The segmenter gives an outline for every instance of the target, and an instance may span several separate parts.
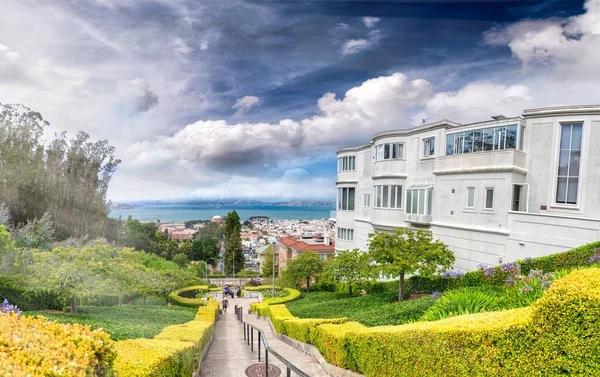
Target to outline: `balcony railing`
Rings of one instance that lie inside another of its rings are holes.
[[[438,157],[435,162],[433,173],[437,175],[452,174],[485,173],[488,172],[512,172],[524,175],[527,175],[526,164],[526,154],[518,150],[500,150],[496,151],[488,151],[472,153]]]

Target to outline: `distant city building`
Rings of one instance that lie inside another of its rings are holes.
[[[275,244],[276,252],[278,256],[279,264],[279,271],[284,270],[289,262],[305,251],[314,251],[324,260],[332,257],[335,253],[335,245],[331,241],[329,236],[322,237],[300,238],[293,237],[280,237]]]
[[[559,252],[600,239],[600,106],[567,106],[526,110],[518,117],[496,116],[491,120],[466,125],[444,120],[408,129],[391,130],[376,134],[368,144],[338,149],[336,229],[336,250],[359,248],[367,251],[368,235],[376,230],[387,231],[400,227],[426,230],[448,245],[456,257],[455,267],[462,270],[475,270],[478,264],[497,265],[520,258],[541,256]]]
[[[168,233],[168,237],[169,239],[182,240],[188,240],[192,238],[193,234],[194,234],[198,231],[186,229],[185,230],[181,230],[170,232]]]

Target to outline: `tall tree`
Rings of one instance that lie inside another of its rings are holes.
[[[275,254],[273,245],[269,245],[269,249],[265,254],[265,261],[261,269],[261,276],[271,278],[273,277],[273,263],[275,263],[275,277],[279,277],[279,261],[277,257],[273,260]]]
[[[229,238],[225,245],[225,269],[226,273],[231,274],[235,274],[240,271],[244,269],[244,260],[241,241],[240,237],[239,232],[234,232]]]
[[[311,280],[317,278],[323,271],[324,263],[320,256],[315,251],[304,251],[296,258],[289,262],[284,273],[287,279],[296,282],[296,283],[305,282],[306,286],[306,291],[309,292]]]
[[[377,232],[369,235],[369,252],[373,259],[377,263],[376,267],[382,275],[391,278],[399,278],[399,293],[398,300],[402,302],[404,295],[404,282],[406,274],[416,274],[427,276],[439,270],[444,270],[450,268],[454,262],[453,254],[444,243],[438,240],[434,241],[432,235],[421,230],[415,232],[407,228],[395,228],[393,233]]]
[[[361,252],[358,248],[351,250],[344,250],[337,252],[336,256],[325,263],[325,273],[335,281],[341,283],[347,283],[348,285],[349,297],[352,297],[352,286],[357,282],[372,277],[372,269],[370,265],[371,257],[368,253]]]
[[[0,105],[0,200],[10,208],[12,225],[16,226],[41,217],[47,212],[52,217],[55,234],[59,239],[101,236],[104,231],[104,221],[108,213],[106,193],[110,181],[120,161],[114,157],[114,148],[105,140],[93,142],[85,132],[78,132],[73,139],[68,139],[65,133],[57,134],[48,144],[44,140],[44,130],[48,125],[41,115],[21,105]]]
[[[230,237],[237,233],[239,235],[241,228],[240,220],[239,216],[235,210],[231,211],[227,215],[224,220],[223,233],[225,237],[226,243]]]

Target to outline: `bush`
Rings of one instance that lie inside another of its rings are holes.
[[[209,290],[208,286],[190,286],[171,292],[168,296],[169,302],[180,306],[191,307],[196,307],[204,306],[207,301],[202,298],[195,298],[197,292],[200,291],[206,292]],[[185,297],[182,295],[189,295],[191,291],[194,298],[189,297]]]
[[[462,288],[464,289],[455,290],[446,292],[439,298],[435,302],[424,314],[421,320],[428,321],[434,321],[460,315],[480,313],[481,312],[496,311],[500,309],[500,303],[498,298],[487,291],[474,289]]]
[[[49,321],[45,318],[19,317],[15,314],[0,315],[0,363],[3,375],[18,376],[41,376],[56,375],[57,370],[61,370],[61,375],[78,376],[109,376],[112,364],[115,357],[114,345],[109,335],[100,330],[91,331],[89,326],[62,324]]]
[[[270,305],[269,308],[269,315],[275,329],[278,333],[286,335],[284,324],[284,321],[295,318],[287,309],[284,305]]]
[[[313,343],[318,349],[328,363],[347,369],[358,370],[356,364],[352,359],[348,359],[346,336],[349,332],[352,332],[366,329],[365,326],[357,322],[347,322],[339,325],[333,324],[324,324],[316,327],[313,337]]]
[[[0,301],[6,299],[23,310],[38,310],[49,309],[60,310],[69,303],[69,298],[59,294],[50,291],[38,290],[26,290],[14,286],[8,282],[3,282],[0,286]]]
[[[199,308],[194,320],[182,325],[169,326],[153,339],[134,339],[117,342],[116,347],[118,354],[114,368],[119,377],[158,377],[187,376],[191,375],[198,364],[198,360],[203,348],[214,332],[214,322],[219,310],[219,302],[211,301],[205,306]]]
[[[283,321],[283,332],[277,331],[283,333],[292,338],[301,342],[311,344],[316,344],[316,330],[318,326],[326,323],[333,324],[340,324],[346,322],[347,318],[319,319],[301,319],[293,317]]]

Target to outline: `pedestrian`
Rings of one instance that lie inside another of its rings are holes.
[[[227,311],[228,305],[228,301],[225,297],[221,302],[222,306],[223,313],[226,313]]]

